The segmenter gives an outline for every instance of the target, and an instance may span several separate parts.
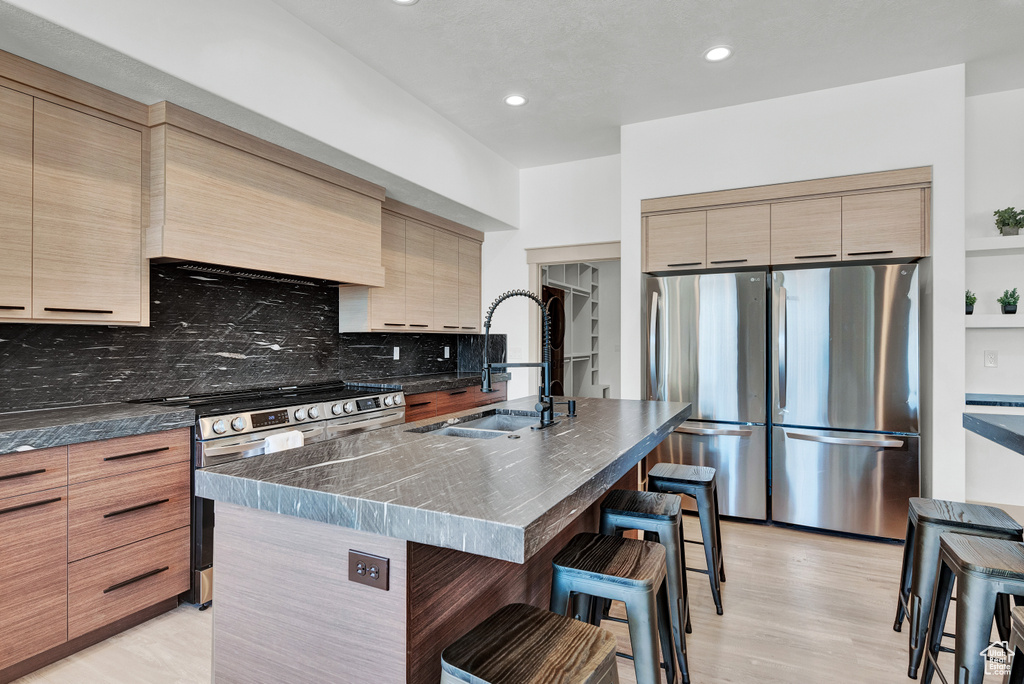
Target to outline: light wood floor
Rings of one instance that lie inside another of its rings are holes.
[[[724,616],[716,615],[706,575],[689,573],[693,633],[688,638],[691,682],[789,684],[848,682],[907,684],[907,632],[892,632],[902,546],[847,539],[780,528],[725,522],[722,533],[728,582],[723,587]],[[20,680],[19,684],[190,684],[210,682],[212,611],[200,612],[190,605],[180,608]],[[703,567],[703,554],[699,546],[687,544],[688,566]],[[631,662],[620,659],[621,684],[636,684]],[[604,623],[621,638],[621,650],[629,652],[624,624]],[[700,538],[696,518],[685,518],[686,537]]]

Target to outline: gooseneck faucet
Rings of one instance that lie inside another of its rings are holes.
[[[543,429],[557,424],[555,417],[555,402],[551,393],[551,356],[550,317],[546,306],[542,300],[534,294],[525,290],[511,290],[501,295],[492,303],[487,311],[484,322],[484,336],[482,382],[482,392],[492,392],[491,381],[492,369],[504,369],[522,367],[537,367],[541,369],[541,384],[539,388],[539,400],[535,408],[540,414],[540,424],[533,429]],[[526,297],[535,303],[541,308],[543,320],[542,363],[491,363],[488,359],[491,320],[497,306],[507,299],[517,296]],[[557,402],[568,404],[569,416],[575,416],[575,401]]]

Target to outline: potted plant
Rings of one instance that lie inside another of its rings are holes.
[[[1001,306],[1003,314],[1015,314],[1017,310],[1017,305],[1019,301],[1019,295],[1016,287],[1012,290],[1005,290],[1002,296],[997,299]]]
[[[1018,235],[1020,229],[1024,224],[1024,210],[1019,211],[1012,207],[1008,207],[994,212],[996,226],[1002,235],[1007,236]]]
[[[976,294],[969,290],[966,290],[966,315],[972,315],[974,310],[974,306],[977,300]]]

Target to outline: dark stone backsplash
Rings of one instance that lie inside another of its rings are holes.
[[[151,325],[147,328],[81,325],[0,324],[0,412],[242,389],[296,385],[339,380],[371,380],[391,376],[403,376],[479,370],[482,335],[339,333],[337,289],[187,272],[170,263],[151,266]],[[492,360],[504,358],[505,337],[497,334],[492,341]],[[393,347],[400,347],[400,360],[393,360]],[[443,357],[443,347],[449,346],[450,357]]]

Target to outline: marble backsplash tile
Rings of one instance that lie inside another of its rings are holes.
[[[338,333],[338,292],[333,288],[208,275],[182,270],[172,263],[151,266],[151,324],[149,328],[79,325],[0,324],[0,412],[127,400],[343,380],[372,380],[379,377],[454,372],[460,368],[460,350],[472,350],[471,335]],[[492,359],[504,356],[505,336],[492,336]],[[471,362],[479,367],[480,341]],[[398,361],[393,358],[395,345],[400,349]],[[449,347],[449,358],[444,358],[444,346]]]

